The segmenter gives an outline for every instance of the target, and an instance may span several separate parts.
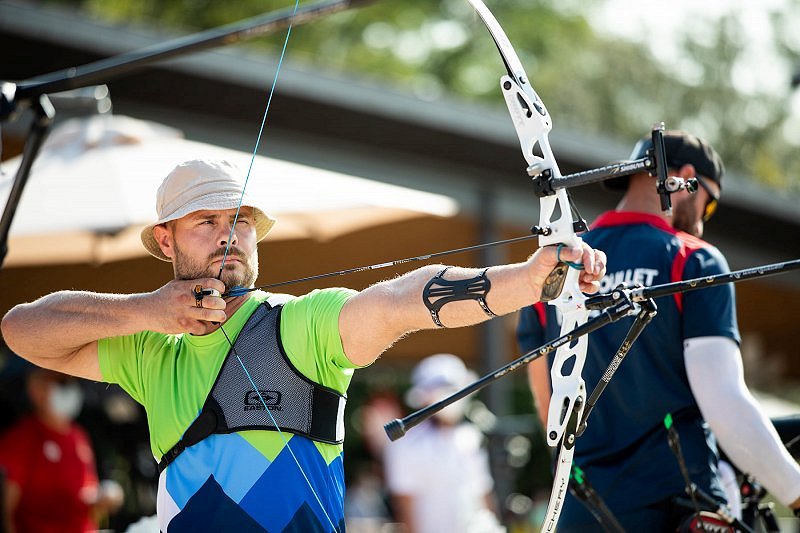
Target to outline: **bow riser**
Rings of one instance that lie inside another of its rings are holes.
[[[551,371],[552,394],[548,412],[546,437],[548,445],[552,447],[556,447],[564,437],[568,422],[576,409],[579,420],[583,416],[582,409],[585,404],[586,394],[585,383],[581,376],[582,370],[585,362],[587,347],[587,336],[582,336],[576,340],[560,346],[556,351]],[[577,309],[569,313],[562,312],[563,319],[561,330],[562,335],[571,331],[579,325],[584,323],[588,317],[588,312]],[[565,294],[557,300],[567,306],[573,306]],[[568,371],[564,370],[568,363],[573,367]],[[560,310],[562,305],[554,304]]]
[[[507,75],[503,75],[500,80],[500,86],[508,109],[521,144],[522,153],[529,165],[528,172],[532,177],[548,169],[557,177],[562,177],[549,145],[548,135],[553,126],[548,113],[541,101],[537,104],[531,96],[532,90],[526,92],[525,87],[530,88],[530,85],[521,86],[518,81]],[[538,144],[544,157],[535,156],[534,149]]]
[[[529,84],[505,34],[493,18],[488,21],[484,18],[510,71],[516,71],[514,77],[507,75],[501,77],[500,84],[503,95],[519,139],[522,152],[528,164],[528,173],[534,177],[546,171],[555,181],[562,177],[550,145],[548,135],[552,128],[552,123],[545,107]],[[553,393],[546,432],[548,445],[552,447],[557,446],[562,437],[575,405],[585,405],[585,387],[581,375],[585,360],[587,344],[586,337],[581,337],[573,346],[565,345],[558,348],[551,374],[553,386]],[[575,232],[568,194],[564,188],[556,190],[556,194],[540,198],[539,226],[548,232],[539,238],[540,246],[563,244],[572,247],[581,247],[582,241]],[[588,313],[583,304],[586,298],[579,288],[578,279],[580,271],[569,267],[562,294],[550,303],[559,309],[563,317],[561,335],[565,334],[586,321]],[[563,369],[568,361],[575,361],[567,376]],[[534,150],[538,144],[543,156],[535,155]]]
[[[585,402],[585,389],[582,380],[576,394],[577,398],[571,409],[570,415],[565,417],[566,421],[565,435],[558,455],[553,487],[541,531],[548,532],[556,531],[559,518],[568,487],[575,448],[575,441],[579,424],[582,418]]]

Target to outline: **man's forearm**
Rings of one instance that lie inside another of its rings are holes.
[[[559,252],[561,260],[582,262],[584,267],[579,280],[580,288],[587,292],[597,292],[600,280],[605,271],[605,255],[584,245],[580,248],[558,252],[555,247],[542,247],[524,263],[496,266],[486,269],[451,267],[446,269],[441,265],[428,265],[397,278],[374,285],[352,297],[345,305],[340,316],[339,324],[343,347],[349,360],[357,365],[368,365],[401,336],[413,331],[441,327],[459,327],[471,325],[487,320],[493,316],[502,316],[538,301],[548,277],[559,262]]]
[[[19,305],[10,310],[2,320],[2,332],[4,340],[13,352],[30,359],[41,359],[67,357],[82,347],[101,338],[128,334],[147,329],[145,321],[150,314],[143,311],[143,302],[145,295],[137,294],[132,295],[104,294],[70,291],[61,291],[43,297],[33,302]]]
[[[405,317],[413,316],[414,329],[428,329],[438,327],[432,315],[436,314],[443,327],[460,327],[472,325],[487,320],[495,315],[500,316],[516,311],[523,306],[536,301],[540,290],[532,286],[532,282],[528,271],[529,267],[524,263],[496,266],[487,270],[471,268],[451,267],[441,275],[442,267],[438,266],[426,267],[409,275],[406,283],[399,284],[396,302],[405,309]],[[462,294],[462,296],[441,297],[449,291]],[[479,296],[483,297],[486,308],[479,304]],[[471,285],[470,290],[465,288],[467,283]],[[447,284],[456,284],[454,289]],[[471,295],[466,297],[465,291]],[[410,322],[406,317],[406,323]]]
[[[411,272],[402,277],[373,286],[376,292],[390,294],[387,320],[394,320],[400,333],[437,327],[435,313],[443,327],[459,327],[472,325],[486,320],[492,316],[503,316],[540,300],[545,282],[559,261],[555,246],[540,249],[525,262],[495,266],[484,269],[453,267],[445,269],[443,265],[430,265]],[[599,287],[598,280],[604,272],[605,256],[600,251],[595,253],[588,247],[560,252],[571,256],[564,259],[585,263],[580,282],[581,289],[587,292],[596,292]]]

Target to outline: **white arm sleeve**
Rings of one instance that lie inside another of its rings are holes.
[[[726,337],[716,336],[692,338],[684,341],[685,364],[689,383],[701,413],[730,459],[743,471],[753,475],[781,502],[788,506],[800,496],[800,467],[786,450],[772,424],[762,412],[745,384],[740,352],[736,342]]]

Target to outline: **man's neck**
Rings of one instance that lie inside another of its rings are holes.
[[[616,207],[616,211],[634,212],[645,213],[660,216],[670,223],[670,218],[665,216],[661,210],[659,196],[654,192],[655,186],[654,179],[648,175],[639,175],[631,176],[629,187],[625,194]]]
[[[225,298],[226,306],[225,311],[228,319],[239,310],[246,301],[251,297],[252,293],[251,292],[242,296],[238,296],[229,298]]]

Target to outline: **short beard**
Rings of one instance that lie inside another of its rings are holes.
[[[258,276],[258,260],[257,249],[249,257],[239,248],[233,246],[228,249],[228,258],[237,257],[240,261],[241,269],[237,269],[235,264],[228,263],[226,259],[220,278],[224,284],[227,291],[235,287],[242,287],[249,288],[253,286]],[[209,266],[211,262],[223,258],[226,249],[222,248],[210,255],[202,264],[185,254],[175,243],[174,247],[175,255],[173,262],[176,279],[189,280],[204,278],[215,278],[221,273]]]
[[[703,235],[698,231],[698,226],[697,222],[699,218],[699,214],[696,208],[696,203],[693,201],[685,201],[675,205],[673,209],[672,226],[676,229],[682,231],[699,238]]]

